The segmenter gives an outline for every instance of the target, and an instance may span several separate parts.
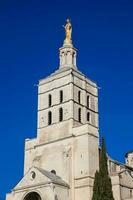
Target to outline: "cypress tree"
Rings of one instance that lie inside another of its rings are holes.
[[[92,200],[114,200],[113,196],[111,180],[108,173],[107,158],[106,151],[106,147],[105,142],[103,137],[102,139],[102,143],[100,155],[99,164],[99,172],[97,172],[95,173],[95,177],[93,191],[93,196]]]
[[[99,178],[99,173],[100,172],[96,171],[95,176],[93,190],[93,196],[92,200],[99,200],[100,189],[99,184],[100,179]]]

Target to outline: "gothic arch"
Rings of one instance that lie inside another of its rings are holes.
[[[31,192],[29,193],[25,196],[23,200],[42,200],[41,196],[36,192]]]

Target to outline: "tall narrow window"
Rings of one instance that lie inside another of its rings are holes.
[[[82,102],[81,101],[81,91],[78,91],[78,103]]]
[[[132,197],[132,190],[130,188],[130,197]]]
[[[61,107],[59,110],[59,120],[60,122],[63,121],[63,109]]]
[[[90,96],[87,96],[87,106],[89,109],[90,105]]]
[[[90,112],[87,112],[87,120],[89,123],[90,119]]]
[[[81,108],[79,108],[78,111],[78,121],[81,122]]]
[[[52,95],[50,93],[48,96],[48,102],[49,108],[52,104]]]
[[[51,125],[52,123],[52,112],[50,110],[48,113],[48,125]]]
[[[61,89],[60,94],[60,103],[64,102],[63,101],[63,91]]]

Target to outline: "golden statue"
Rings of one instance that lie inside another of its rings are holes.
[[[71,44],[71,39],[72,31],[72,27],[71,23],[69,19],[66,20],[66,25],[62,27],[66,28],[65,29],[66,37],[64,41],[64,43],[68,43]]]

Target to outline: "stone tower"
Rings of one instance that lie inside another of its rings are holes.
[[[66,37],[62,46],[59,50],[59,56],[60,62],[58,70],[56,71],[48,77],[39,81],[38,90],[38,119],[37,138],[33,139],[27,139],[25,142],[25,153],[24,172],[24,176],[20,182],[15,187],[10,194],[7,194],[6,200],[46,200],[91,200],[93,183],[95,172],[98,168],[99,164],[99,153],[98,148],[99,144],[98,121],[98,89],[96,83],[89,79],[77,69],[76,59],[77,53],[77,49],[73,47],[71,36],[72,30],[71,22],[68,19],[65,27]]]
[[[127,152],[125,156],[125,159],[126,163],[125,161],[126,165],[127,165],[133,168],[133,150],[128,152]]]

